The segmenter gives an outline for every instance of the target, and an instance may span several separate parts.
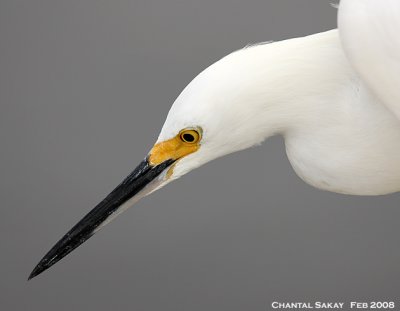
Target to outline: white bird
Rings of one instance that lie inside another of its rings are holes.
[[[141,198],[192,170],[214,159],[261,143],[268,137],[278,134],[283,135],[289,160],[295,171],[304,181],[320,189],[341,193],[360,195],[379,195],[400,191],[400,66],[400,0],[341,0],[338,17],[339,29],[279,42],[250,46],[229,54],[200,73],[182,92],[172,106],[156,143],[142,163],[114,190],[61,239],[43,258],[32,272],[29,278],[34,277],[51,266],[85,241],[104,225]]]

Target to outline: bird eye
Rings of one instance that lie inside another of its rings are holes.
[[[180,139],[184,142],[189,144],[193,144],[197,143],[200,139],[200,135],[199,132],[193,129],[185,129],[180,132]]]

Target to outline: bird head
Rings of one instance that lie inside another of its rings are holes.
[[[50,267],[88,239],[102,227],[143,197],[207,162],[232,152],[249,147],[260,142],[264,139],[263,128],[257,125],[256,119],[261,117],[257,106],[261,97],[254,87],[256,80],[249,76],[256,72],[251,62],[245,66],[241,58],[233,53],[209,67],[197,76],[182,92],[172,106],[158,138],[154,145],[143,160],[121,184],[116,187],[113,191],[80,221],[45,255],[32,272],[29,279],[34,277]]]

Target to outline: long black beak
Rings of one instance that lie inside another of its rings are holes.
[[[146,158],[136,167],[132,173],[128,176],[102,201],[81,220],[66,234],[59,240],[41,260],[33,270],[29,276],[28,281],[49,268],[87,240],[104,225],[110,221],[129,206],[133,198],[139,197],[138,199],[146,195],[159,185],[161,182],[155,182],[152,188],[150,186],[151,182],[156,180],[159,175],[175,161],[173,160],[168,160],[156,166],[151,166]]]

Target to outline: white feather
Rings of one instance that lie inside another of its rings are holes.
[[[344,48],[353,65],[376,95],[384,102],[384,104],[400,118],[400,0],[343,0],[340,5],[338,20],[340,33]]]
[[[196,152],[180,160],[174,170],[173,178],[177,178],[197,167],[220,156],[259,144],[266,138],[281,133],[285,138],[288,157],[298,175],[313,186],[330,191],[354,194],[382,194],[400,190],[400,122],[383,106],[354,71],[343,52],[337,29],[325,33],[263,45],[259,45],[237,51],[225,57],[202,72],[187,86],[173,104],[159,137],[159,141],[169,139],[186,127],[201,126],[204,132],[201,148]]]

